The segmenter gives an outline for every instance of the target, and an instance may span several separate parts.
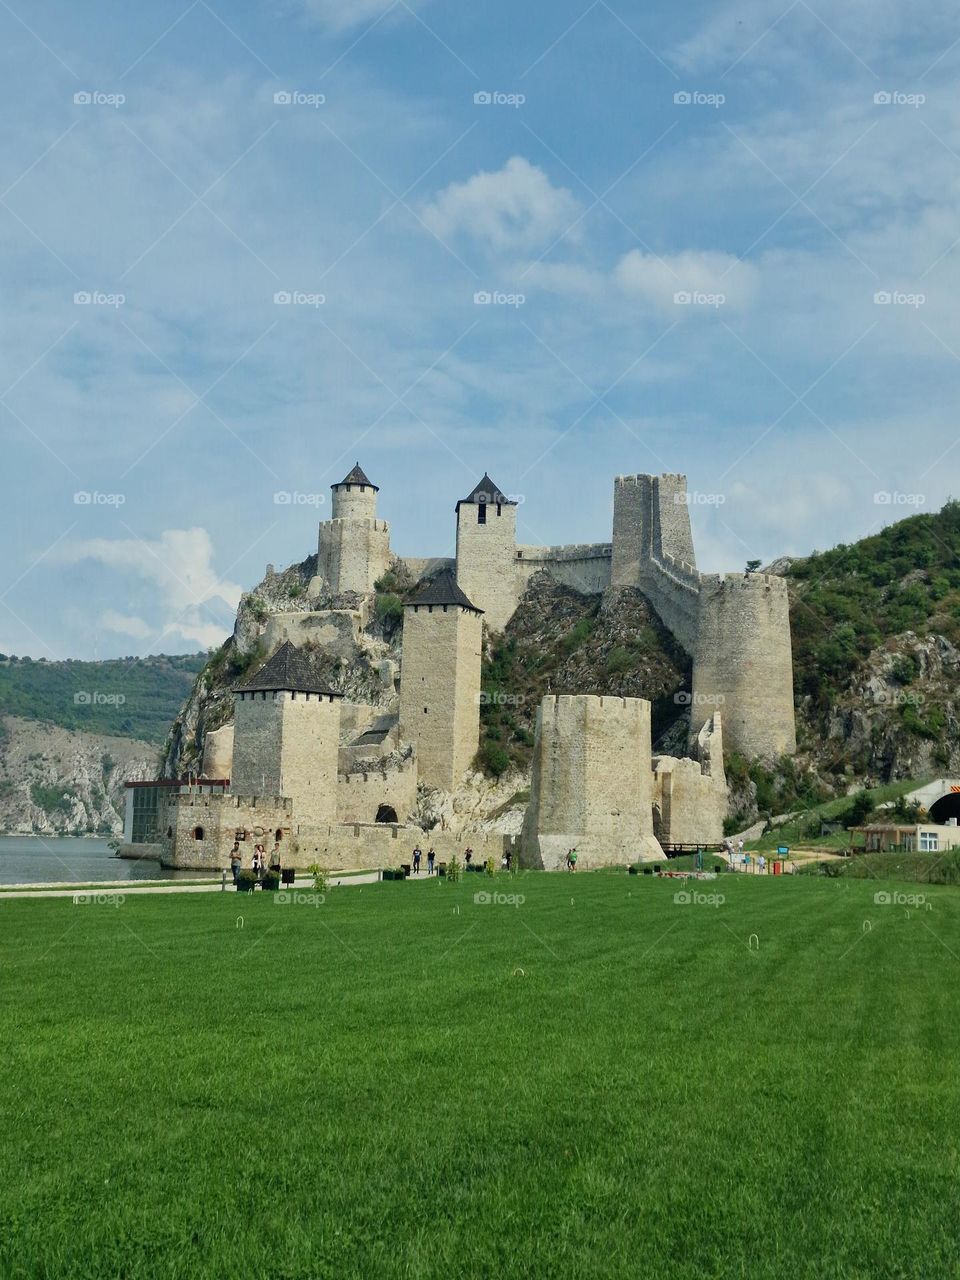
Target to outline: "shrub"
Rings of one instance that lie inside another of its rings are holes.
[[[252,869],[244,869],[239,872],[237,883],[237,889],[241,892],[250,892],[254,890],[258,881],[256,875]]]
[[[328,889],[328,874],[327,870],[317,863],[313,863],[307,869],[313,878],[313,887],[315,892],[322,893],[326,893]]]
[[[375,609],[376,619],[387,628],[392,628],[402,622],[404,608],[402,600],[394,594],[385,594],[376,596]]]
[[[456,856],[454,854],[447,863],[445,875],[449,881],[456,882],[460,880],[461,876],[461,866]]]
[[[618,646],[611,650],[606,660],[606,670],[608,675],[618,674],[629,670],[634,664],[636,659],[634,654],[624,646]]]
[[[481,764],[485,771],[497,777],[503,774],[510,764],[510,756],[503,748],[488,740],[484,745],[481,754]]]
[[[277,891],[280,887],[280,876],[277,872],[271,871],[267,871],[263,873],[262,882],[262,887],[264,891]]]

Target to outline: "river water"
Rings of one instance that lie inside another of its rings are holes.
[[[165,869],[153,861],[133,861],[115,858],[106,840],[94,838],[61,838],[29,836],[0,837],[0,884],[70,882],[89,884],[115,880],[196,879],[196,873]]]

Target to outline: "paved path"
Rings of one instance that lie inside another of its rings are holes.
[[[213,883],[182,881],[143,882],[139,881],[112,881],[95,884],[80,882],[72,886],[61,883],[47,886],[37,885],[14,886],[0,893],[0,903],[8,899],[23,898],[72,898],[75,893],[129,896],[151,894],[201,893],[223,892],[221,881]],[[331,887],[345,887],[375,883],[379,880],[379,872],[373,871],[360,874],[330,877],[328,882]],[[304,872],[304,878],[292,886],[294,892],[312,892],[312,882]],[[229,877],[226,892],[235,892]],[[411,878],[427,881],[428,876]]]

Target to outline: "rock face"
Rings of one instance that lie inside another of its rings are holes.
[[[821,739],[810,743],[810,756],[822,773],[843,767],[865,785],[912,777],[957,772],[960,766],[960,651],[940,634],[920,637],[910,630],[885,642],[871,653],[863,669],[844,694],[829,710]]]
[[[241,596],[233,634],[203,668],[169,735],[162,757],[162,777],[173,778],[201,770],[206,736],[231,722],[234,712],[232,688],[261,664],[284,639],[290,638],[297,646],[315,650],[316,666],[332,687],[342,691],[347,701],[391,709],[395,701],[401,633],[386,620],[370,615],[366,599],[353,593],[333,597],[316,574],[315,555],[277,574],[271,570],[254,590]]]
[[[123,831],[124,780],[140,780],[156,776],[157,747],[134,739],[84,733],[8,716],[2,721],[4,732],[0,761],[0,803],[2,807],[2,827],[7,833],[53,835],[96,833],[118,835]]]

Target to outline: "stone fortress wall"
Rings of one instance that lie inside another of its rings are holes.
[[[395,811],[397,821],[403,824],[416,809],[418,770],[416,757],[412,753],[406,760],[393,767],[379,767],[371,760],[369,770],[338,774],[336,785],[336,816],[339,823],[375,824],[380,806],[388,806]]]
[[[700,574],[696,566],[684,475],[619,476],[615,482],[612,586],[639,586],[664,622],[693,659],[693,687],[690,693],[690,740],[693,747],[700,730],[718,707],[722,709],[727,743],[749,757],[771,758],[796,751],[789,608],[786,581],[772,574]]]
[[[661,859],[664,853],[653,832],[653,776],[651,772],[651,706],[647,700],[589,695],[546,695],[538,709],[530,800],[523,829],[521,860],[524,866],[559,870],[571,848],[576,847],[582,865],[591,867]]]
[[[638,587],[693,661],[693,686],[689,692],[691,750],[701,729],[718,707],[723,709],[727,744],[749,757],[771,758],[796,751],[788,597],[784,579],[764,574],[702,574],[697,567],[684,474],[617,476],[614,486],[613,534],[611,543],[542,547],[516,543],[517,507],[511,502],[461,500],[457,505],[456,578],[466,595],[484,611],[487,628],[498,632],[508,623],[533,575],[543,570],[556,580],[584,593],[605,593],[609,588]],[[369,590],[390,562],[388,526],[376,519],[376,487],[343,483],[333,486],[334,520],[321,523],[320,546],[329,548],[319,570],[337,590]],[[415,578],[451,566],[449,558],[408,558],[403,561]],[[288,632],[306,633],[306,622],[288,623]],[[486,476],[492,498],[504,497]],[[370,524],[380,541],[370,543]]]
[[[476,850],[513,847],[507,838],[467,832],[428,833],[401,825],[416,810],[418,782],[453,793],[471,764],[479,742],[480,668],[484,621],[494,632],[506,625],[532,575],[541,571],[586,594],[637,586],[692,658],[690,759],[651,758],[650,705],[645,700],[575,695],[545,698],[538,713],[531,798],[521,840],[527,865],[556,867],[576,844],[586,866],[662,856],[656,836],[674,845],[719,840],[726,803],[722,740],[750,756],[772,757],[795,749],[788,601],[784,579],[764,574],[700,574],[696,564],[684,476],[618,476],[615,484],[612,542],[540,548],[516,543],[516,505],[481,501],[490,477],[457,506],[457,556],[404,560],[412,576],[431,580],[406,607],[399,707],[344,706],[341,697],[286,691],[237,693],[234,724],[210,734],[207,775],[232,778],[228,796],[181,795],[164,841],[163,859],[173,866],[224,866],[237,830],[282,835],[287,860],[303,866],[318,859],[333,867],[399,865],[398,843],[433,840],[439,855],[448,856],[466,841]],[[268,644],[314,640],[345,657],[357,641],[375,580],[392,564],[388,525],[376,518],[376,490],[358,467],[334,487],[334,518],[320,525],[318,575],[334,593],[356,592],[360,603],[352,610],[286,612],[270,618],[264,632]],[[398,825],[375,822],[384,805],[396,811]],[[378,721],[367,741],[357,740]]]

